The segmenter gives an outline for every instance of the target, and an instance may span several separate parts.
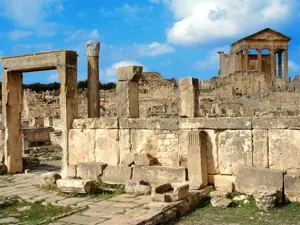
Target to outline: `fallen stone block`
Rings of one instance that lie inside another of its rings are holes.
[[[139,154],[141,155],[136,155],[134,158],[134,164],[138,166],[148,166],[152,165],[150,163],[151,157],[147,154]]]
[[[173,183],[180,182],[185,182],[187,177],[186,174],[186,169],[183,167],[174,167],[154,166],[134,166],[133,169],[133,178],[131,179],[138,180],[142,180],[148,183],[160,184],[175,182]]]
[[[131,153],[126,154],[122,160],[121,159],[121,163],[122,165],[131,166],[134,162],[135,158],[135,154],[133,152],[129,152]]]
[[[214,198],[213,198],[210,200],[211,204],[213,207],[226,208],[228,207],[232,204],[232,200],[230,199],[220,197],[216,197]]]
[[[258,187],[257,187],[253,194],[257,207],[262,210],[268,210],[275,207],[276,203],[278,202],[277,195],[278,197],[277,190],[274,188],[272,188],[264,186],[260,186]]]
[[[146,184],[145,182],[141,181],[131,180],[127,180],[125,184],[125,191],[126,193],[135,194],[149,195],[151,192],[151,187]]]
[[[39,181],[40,186],[52,186],[52,187],[56,186],[56,184],[57,180],[61,179],[61,175],[55,172],[47,172],[49,173],[45,173],[40,176]]]
[[[25,156],[22,158],[23,162],[23,169],[31,169],[35,167],[40,165],[40,160],[38,158],[30,156]]]
[[[103,171],[107,165],[108,164],[106,164],[99,162],[84,162],[86,163],[81,163],[77,164],[77,169],[76,167],[77,173],[77,175],[76,176],[81,178],[84,179],[93,179],[98,180],[99,178],[103,173]]]
[[[283,172],[278,170],[262,169],[263,168],[248,167],[243,166],[239,167],[238,172],[236,176],[236,181],[235,186],[237,191],[248,195],[253,195],[253,194],[256,189],[256,187],[263,186],[267,187],[271,190],[275,189],[277,193],[277,198],[281,201],[283,197]]]
[[[108,165],[104,170],[101,178],[102,182],[110,184],[125,184],[126,181],[131,179],[132,169],[132,167],[129,167],[124,165],[114,166]],[[142,179],[134,179],[137,180],[144,180]]]
[[[300,203],[300,174],[290,174],[284,176],[284,188],[286,201],[295,202],[296,202]]]
[[[229,193],[228,192],[220,191],[211,191],[213,192],[209,192],[211,193],[209,194],[211,198],[228,198],[229,197]]]
[[[189,185],[185,183],[181,184],[177,183],[165,183],[167,184],[157,185],[158,186],[152,188],[151,193],[151,197],[153,201],[167,202],[171,202],[178,201],[187,197],[189,192]]]
[[[57,186],[62,192],[71,193],[75,193],[92,194],[96,192],[97,190],[97,184],[95,180],[91,180],[73,179],[60,179],[58,180],[57,181]]]

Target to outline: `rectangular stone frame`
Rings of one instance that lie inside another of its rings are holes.
[[[72,127],[73,120],[78,118],[78,94],[77,71],[77,53],[74,51],[53,51],[51,52],[44,52],[33,54],[2,58],[2,65],[4,69],[2,80],[2,113],[5,132],[4,144],[5,162],[10,173],[22,172],[23,168],[22,161],[22,150],[21,127],[21,117],[23,97],[23,87],[22,89],[23,77],[22,72],[27,72],[49,70],[57,69],[61,83],[60,90],[60,105],[62,129],[62,145],[63,149],[62,168],[62,176],[67,177],[68,161],[68,135],[69,131]]]

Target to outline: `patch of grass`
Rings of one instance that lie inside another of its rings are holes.
[[[247,225],[255,225],[259,224],[268,225],[295,225],[300,224],[300,204],[293,203],[272,209],[266,212],[258,209],[256,206],[254,199],[248,199],[250,203],[244,204],[237,204],[233,207],[227,208],[225,209],[212,207],[209,203],[209,198],[203,200],[203,201],[198,208],[185,217],[184,217],[177,221],[170,224],[187,225],[195,225],[193,224],[202,225],[232,224]]]
[[[37,224],[38,222],[45,221],[50,221],[52,217],[53,217],[72,211],[72,207],[66,207],[49,205],[45,206],[40,203],[29,203],[20,199],[16,198],[12,198],[11,199],[1,200],[3,201],[1,202],[5,204],[0,204],[1,217],[3,218],[12,216],[18,219],[19,219],[22,224]],[[28,207],[28,209],[23,211],[19,209],[23,207]]]

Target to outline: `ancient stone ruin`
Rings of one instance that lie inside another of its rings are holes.
[[[63,155],[61,173],[63,179],[58,180],[57,185],[66,191],[93,192],[94,182],[102,182],[110,184],[126,184],[127,193],[150,194],[155,201],[170,202],[188,200],[182,204],[195,205],[200,194],[211,190],[211,185],[219,192],[213,194],[212,205],[227,206],[232,202],[226,198],[228,193],[235,191],[254,196],[262,208],[272,207],[274,202],[300,202],[300,144],[300,116],[299,111],[300,97],[298,76],[291,82],[288,73],[288,42],[292,39],[271,29],[265,29],[233,43],[229,54],[220,51],[220,68],[218,76],[209,81],[200,81],[193,77],[182,78],[178,81],[162,79],[159,73],[144,73],[141,66],[122,67],[117,70],[117,88],[112,91],[99,91],[99,62],[100,42],[91,42],[87,43],[88,63],[88,90],[77,90],[77,53],[72,51],[57,51],[2,58],[2,64],[5,70],[3,74],[2,105],[3,128],[1,134],[5,158],[4,162],[9,173],[23,172],[22,153],[30,143],[38,140],[56,142],[61,146]],[[57,69],[61,83],[60,92],[49,105],[54,109],[52,113],[47,109],[34,115],[29,112],[31,102],[38,102],[37,94],[25,90],[23,99],[22,80],[22,72]],[[249,53],[249,49],[257,49],[257,54]],[[267,54],[262,53],[262,49],[269,49]],[[27,109],[22,114],[22,109],[25,104]],[[30,133],[40,133],[33,138]],[[191,196],[196,196],[197,200],[190,200]],[[83,181],[79,182],[75,177],[80,177]],[[27,120],[36,127],[29,126]],[[56,135],[61,130],[61,138]]]

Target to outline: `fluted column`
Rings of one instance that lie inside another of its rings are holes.
[[[88,66],[88,117],[91,118],[99,117],[100,116],[99,95],[99,58],[100,46],[100,42],[96,41],[89,41],[87,44]]]
[[[288,67],[288,49],[285,49],[284,52],[284,80],[287,82],[289,82]]]
[[[246,70],[247,72],[248,68],[249,61],[248,57],[249,51],[248,53],[248,48],[243,51],[245,51],[244,56],[244,70]]]
[[[262,50],[261,49],[257,49],[258,60],[257,58],[258,62],[257,65],[257,69],[258,71],[262,71]]]
[[[276,62],[275,57],[275,53],[274,49],[272,49],[270,50],[271,62],[271,80],[273,80],[276,76],[276,64],[275,66]]]
[[[281,80],[283,78],[282,75],[282,51],[281,50],[277,53],[278,55],[278,76]]]

